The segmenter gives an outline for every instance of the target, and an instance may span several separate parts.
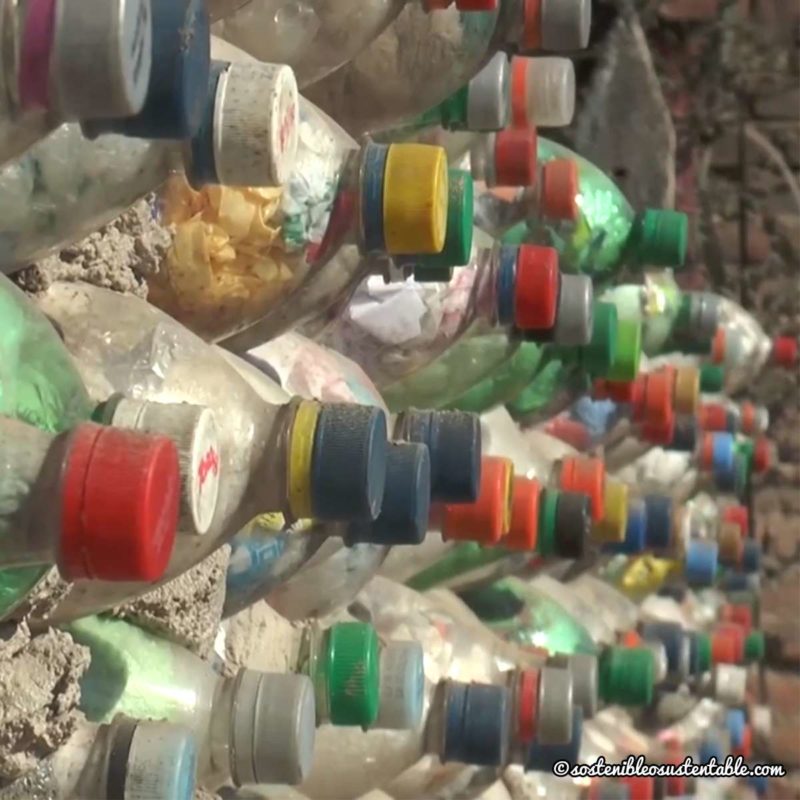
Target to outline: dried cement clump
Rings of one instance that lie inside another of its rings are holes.
[[[27,625],[23,623],[0,630],[0,783],[13,780],[36,767],[40,760],[57,750],[71,735],[82,716],[77,709],[80,697],[79,680],[90,662],[89,649],[75,643],[67,633],[53,630],[32,638]]]
[[[114,609],[112,613],[154,633],[186,647],[193,652],[204,658],[210,655],[221,620],[225,594],[225,582],[231,547],[226,545],[219,548],[196,566],[156,589]]]

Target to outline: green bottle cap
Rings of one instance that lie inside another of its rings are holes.
[[[700,368],[700,388],[703,393],[717,393],[722,391],[724,383],[724,368],[722,365],[710,364],[703,364]]]
[[[379,646],[376,632],[370,624],[357,622],[344,622],[333,625],[327,632],[323,668],[327,683],[331,724],[335,725],[368,727],[374,723],[378,715],[380,691],[379,676]]]
[[[692,294],[688,292],[682,292],[674,324],[674,331],[682,333],[689,333],[691,329],[693,307]]]
[[[439,104],[435,110],[442,127],[449,130],[465,130],[468,126],[469,94],[469,83],[459,89]]]
[[[501,244],[511,246],[519,246],[529,242],[530,234],[527,223],[524,221],[519,223],[507,231],[501,238]]]
[[[470,260],[473,236],[474,194],[473,178],[469,172],[451,168],[448,172],[448,206],[446,234],[443,250],[436,254],[419,256],[414,259],[415,275],[421,278],[427,268],[453,267],[466,265]]]
[[[752,457],[749,457],[742,452],[740,452],[735,455],[734,467],[735,471],[734,484],[734,493],[737,497],[744,498],[749,484],[752,464]]]
[[[619,319],[617,327],[617,346],[614,361],[606,376],[610,380],[614,381],[629,382],[635,380],[639,372],[642,348],[642,325],[640,321],[629,319]]]
[[[632,648],[611,646],[601,652],[599,677],[600,694],[604,701],[625,706],[648,705],[652,700],[655,677],[655,664],[652,651],[644,647],[636,647]]]
[[[765,638],[763,632],[759,631],[751,631],[745,638],[744,650],[745,660],[750,663],[755,662],[759,662],[763,660],[765,653]]]
[[[544,489],[540,496],[537,543],[537,552],[544,557],[552,555],[555,551],[555,540],[559,491],[552,489]]]
[[[706,672],[711,669],[712,661],[712,648],[711,637],[708,633],[700,632],[697,636],[698,667],[700,672]]]
[[[593,376],[602,376],[606,374],[613,364],[617,348],[618,324],[618,314],[616,306],[612,303],[596,302],[594,306],[594,313],[592,338],[589,344],[581,348],[581,360],[587,372]]]
[[[685,213],[662,209],[648,209],[636,215],[632,232],[633,240],[633,258],[638,264],[678,268],[683,267],[686,259],[688,236],[688,218]]]

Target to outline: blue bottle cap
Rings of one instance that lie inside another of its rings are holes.
[[[725,432],[714,432],[712,435],[712,470],[714,475],[732,472],[734,468],[735,440],[732,434]]]
[[[567,744],[557,745],[545,745],[534,741],[530,746],[527,752],[524,766],[526,771],[537,771],[551,773],[554,765],[560,761],[567,761],[573,764],[578,762],[582,738],[583,712],[581,706],[576,706],[573,710],[572,738]]]
[[[618,554],[634,555],[645,551],[647,536],[647,511],[644,501],[635,498],[629,505],[625,539],[620,543],[606,543],[603,549],[609,552]]]
[[[138,138],[183,140],[193,137],[199,129],[207,100],[210,65],[210,23],[206,0],[171,0],[152,3],[153,46],[152,66],[144,108],[135,116],[120,120],[105,120],[90,123],[84,126],[88,135],[110,132]]]
[[[496,290],[497,304],[496,311],[499,325],[510,326],[515,323],[516,265],[519,248],[507,245],[500,248]]]
[[[761,561],[762,549],[760,544],[756,539],[745,538],[742,555],[741,568],[744,573],[749,574],[758,573],[761,568]]]
[[[444,741],[441,757],[442,763],[457,762],[478,766],[499,767],[506,763],[508,750],[509,715],[510,711],[509,690],[505,687],[483,684],[468,684],[448,682],[446,698]]]
[[[385,486],[380,513],[375,521],[353,521],[348,527],[348,544],[364,542],[380,545],[408,545],[419,544],[424,538],[428,526],[430,507],[430,459],[428,449],[420,443],[389,443],[387,456]]]
[[[644,497],[644,503],[647,517],[646,530],[646,541],[648,549],[667,550],[671,545],[673,522],[673,503],[671,497],[665,495],[651,494]]]
[[[386,414],[380,408],[347,404],[323,404],[318,417],[313,444],[311,478],[311,502],[314,518],[327,521],[374,520],[379,514],[385,488],[388,450]]]
[[[689,419],[681,418],[676,421],[672,441],[667,449],[679,452],[691,453],[696,450],[699,436],[699,427],[696,419]]]
[[[689,638],[689,661],[690,671],[692,675],[697,675],[702,672],[700,656],[699,641],[699,634],[695,631],[690,631],[686,633]]]
[[[723,576],[722,587],[725,592],[746,591],[750,588],[747,575],[743,573],[733,572],[728,572]]]
[[[640,629],[641,634],[645,640],[659,641],[663,644],[667,659],[667,668],[670,673],[680,673],[682,665],[683,654],[687,646],[685,632],[679,624],[667,622],[656,621],[643,623]]]
[[[769,789],[769,779],[762,775],[758,776],[750,776],[745,779],[747,783],[759,797],[766,797]]]
[[[741,709],[729,709],[726,713],[725,721],[727,730],[730,737],[732,747],[737,748],[741,746],[744,737],[747,721],[745,712]]]
[[[684,572],[689,586],[709,586],[713,584],[716,574],[718,563],[718,543],[705,540],[693,539],[687,545],[684,558]]]
[[[388,145],[369,143],[365,147],[363,153],[363,163],[361,187],[361,202],[362,228],[365,252],[384,252],[386,248],[384,225],[384,205],[383,201],[384,179],[389,148]]]
[[[706,764],[714,757],[719,765],[724,761],[724,752],[720,741],[716,738],[706,738],[700,744],[698,750],[698,762],[701,764]]]

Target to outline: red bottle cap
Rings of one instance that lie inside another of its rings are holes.
[[[733,757],[740,756],[744,759],[749,759],[752,755],[752,740],[753,738],[751,725],[745,724],[742,731],[742,738],[739,746],[732,748]]]
[[[642,639],[638,632],[634,630],[629,630],[620,635],[620,643],[623,647],[634,648],[642,646]]]
[[[509,549],[527,551],[534,550],[537,543],[538,531],[539,501],[541,485],[535,480],[518,477],[514,479],[511,510],[511,525],[503,545]]]
[[[642,440],[658,446],[668,446],[673,442],[675,433],[676,417],[670,408],[667,419],[658,422],[652,421],[646,421],[642,423],[640,430],[640,437]]]
[[[772,445],[771,441],[765,437],[759,437],[755,443],[753,454],[753,465],[756,472],[762,473],[768,470],[772,465],[773,458]]]
[[[497,0],[455,0],[455,4],[457,9],[462,12],[479,12],[492,11],[497,8]]]
[[[537,177],[537,146],[538,138],[535,128],[531,127],[523,128],[507,128],[495,134],[494,162],[495,172],[495,185],[502,187],[525,187],[534,185]]]
[[[643,395],[643,378],[638,378],[632,382],[625,382],[611,381],[604,379],[596,379],[593,385],[593,397],[596,399],[608,399],[618,403],[630,403],[636,406],[638,401],[640,402]],[[634,407],[634,414],[636,410]]]
[[[725,327],[719,326],[712,341],[711,356],[712,363],[719,365],[724,364],[725,360],[727,337]]]
[[[578,216],[577,198],[579,191],[579,180],[577,164],[573,159],[555,159],[543,165],[541,172],[540,207],[543,216],[552,220],[575,221]]]
[[[775,364],[787,368],[792,368],[797,365],[798,357],[798,340],[794,337],[784,337],[774,337],[772,344],[772,359]]]
[[[717,626],[712,633],[711,639],[712,651],[712,663],[717,664],[741,664],[744,657],[744,632],[737,626],[723,623]]]
[[[701,428],[706,431],[717,432],[723,432],[727,431],[727,411],[723,405],[715,403],[701,405],[699,413],[699,423]]]
[[[513,466],[511,460],[495,457],[483,457],[481,467],[481,479],[478,498],[474,503],[449,504],[443,505],[442,526],[442,537],[448,540],[473,541],[485,545],[496,545],[507,532],[510,526],[511,506],[511,494],[513,479]]]
[[[522,45],[522,49],[526,51],[537,50],[541,48],[541,10],[542,0],[524,0],[523,13],[524,19],[523,24]]]
[[[757,415],[756,408],[752,403],[745,401],[740,406],[740,424],[741,432],[746,435],[752,435],[755,431]]]
[[[160,579],[166,570],[173,547],[177,528],[181,490],[178,456],[174,443],[166,437],[149,436],[123,429],[86,424],[76,428],[70,439],[68,456],[61,484],[61,534],[58,567],[66,580],[89,579],[148,582]]]
[[[605,515],[604,495],[605,491],[605,467],[603,461],[597,458],[571,457],[564,460],[561,475],[561,490],[582,493],[588,495],[591,503],[593,520],[599,522]]]
[[[666,424],[673,413],[673,396],[675,381],[675,371],[671,368],[666,368],[647,375],[644,393],[644,421],[651,424]]]
[[[510,95],[511,101],[511,125],[515,127],[524,127],[528,125],[528,58],[516,56],[512,58],[511,67]]]
[[[752,610],[749,606],[741,604],[726,604],[721,607],[720,618],[723,622],[739,626],[744,631],[745,637],[751,630],[753,625]]]
[[[528,669],[520,671],[519,678],[517,700],[517,728],[516,735],[519,742],[527,744],[533,741],[535,737],[538,706],[539,682],[539,670],[533,669]]]
[[[741,530],[742,536],[747,536],[749,529],[749,511],[747,507],[742,505],[734,505],[723,508],[722,515],[723,522],[731,522],[737,524]]]
[[[655,796],[655,778],[647,776],[625,776],[618,779],[620,783],[628,787],[628,800],[654,800]]]
[[[548,434],[570,445],[580,451],[587,450],[591,443],[591,440],[589,432],[585,425],[564,415],[559,415],[548,424],[545,429]]]
[[[712,469],[714,460],[713,456],[714,446],[714,432],[705,432],[702,437],[700,449],[700,467],[704,470],[708,470]]]
[[[519,249],[517,259],[515,283],[515,324],[522,330],[548,330],[555,325],[560,283],[560,276],[557,251],[549,247],[534,245],[522,245]]]

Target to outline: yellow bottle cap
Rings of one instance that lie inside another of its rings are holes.
[[[700,377],[699,370],[694,366],[678,367],[676,373],[674,391],[674,408],[677,413],[682,414],[693,415],[697,413],[700,395]]]
[[[392,254],[439,254],[444,247],[448,204],[448,177],[446,153],[443,148],[429,145],[415,144],[394,144],[389,147],[384,173],[383,204],[384,234],[387,253]]]
[[[626,483],[607,480],[605,485],[604,496],[604,517],[592,526],[592,537],[596,542],[611,543],[620,543],[625,540],[628,516],[629,489]]]
[[[311,474],[315,433],[321,405],[311,401],[302,401],[296,409],[291,432],[289,448],[287,482],[289,503],[292,514],[299,519],[312,517]]]
[[[634,559],[625,571],[620,582],[620,588],[627,596],[635,598],[645,596],[657,590],[671,574],[680,571],[680,563],[672,560],[660,559],[650,555],[645,555]]]

